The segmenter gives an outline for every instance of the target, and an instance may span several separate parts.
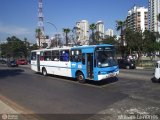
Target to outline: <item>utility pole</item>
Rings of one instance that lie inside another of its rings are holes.
[[[39,39],[37,43],[38,43],[38,46],[40,46],[42,45],[40,44],[45,42],[45,38],[44,27],[44,23],[43,10],[43,5],[42,0],[38,0],[38,28],[41,34],[40,33]]]

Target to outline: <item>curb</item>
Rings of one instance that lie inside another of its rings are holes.
[[[145,69],[145,67],[136,67],[136,69]]]
[[[142,69],[140,70],[147,69],[154,69],[154,67],[136,67],[136,69]]]

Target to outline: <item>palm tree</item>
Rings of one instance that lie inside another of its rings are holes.
[[[116,30],[119,31],[120,31],[121,41],[121,47],[122,57],[124,57],[125,48],[124,44],[125,42],[123,38],[124,36],[124,29],[126,26],[126,22],[125,21],[117,20],[116,23]]]
[[[116,30],[119,31],[120,31],[120,34],[122,38],[123,36],[124,29],[126,26],[126,22],[124,21],[117,20],[116,22],[117,26],[116,24]]]
[[[68,34],[71,30],[68,28],[63,28],[63,32],[65,33],[66,41],[66,46],[68,46]]]
[[[89,25],[89,28],[92,32],[91,37],[92,35],[93,44],[95,44],[95,41],[94,32],[96,29],[96,25],[93,23]]]
[[[40,49],[40,40],[42,36],[42,32],[40,28],[37,28],[35,32],[36,32],[36,38],[38,38],[38,45]]]
[[[97,44],[102,42],[104,38],[103,36],[105,35],[101,32],[100,31],[96,31],[94,34],[95,41]]]

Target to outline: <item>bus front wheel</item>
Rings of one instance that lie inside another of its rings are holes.
[[[84,76],[82,72],[78,72],[77,75],[77,80],[81,83],[85,83],[85,79]]]
[[[47,76],[47,72],[45,68],[42,69],[42,74],[45,76]]]

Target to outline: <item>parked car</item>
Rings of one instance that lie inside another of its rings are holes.
[[[7,61],[7,66],[10,67],[18,67],[18,65],[15,60],[13,60],[9,61],[11,60]]]
[[[23,59],[19,59],[16,61],[18,65],[26,65],[28,63],[27,60]]]
[[[6,64],[6,60],[0,60],[0,64]]]
[[[119,68],[130,69],[135,69],[136,68],[135,61],[131,59],[118,59],[118,62]]]

